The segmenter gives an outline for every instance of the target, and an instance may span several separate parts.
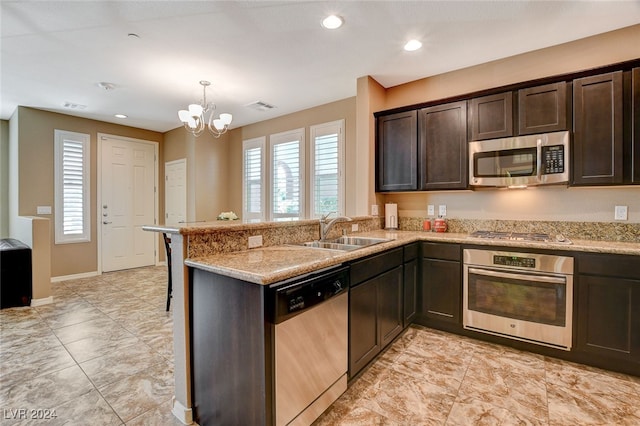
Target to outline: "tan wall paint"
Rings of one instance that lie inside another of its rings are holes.
[[[424,79],[387,89],[385,106],[381,110],[420,103],[538,78],[577,71],[640,58],[640,24],[624,29],[460,70]],[[485,219],[593,221],[613,222],[614,205],[629,205],[629,222],[640,223],[640,186],[610,188],[568,188],[558,187],[531,188],[523,191],[493,190],[449,192],[425,192],[384,195],[385,202],[397,202],[400,216],[426,216],[428,204],[447,204],[447,215],[452,218]],[[370,136],[372,143],[375,137],[374,131]]]
[[[18,173],[19,177],[18,214],[22,216],[36,216],[36,206],[41,205],[51,206],[54,211],[54,130],[58,129],[89,134],[91,138],[90,182],[91,180],[91,241],[87,243],[65,244],[57,245],[53,243],[54,215],[43,216],[50,218],[52,223],[51,230],[51,275],[54,277],[93,272],[97,270],[97,258],[98,254],[96,213],[97,193],[97,134],[101,133],[159,142],[159,176],[164,176],[163,137],[161,133],[55,113],[24,107],[18,107]],[[163,198],[164,190],[163,180],[159,178],[159,218],[164,214]]]
[[[240,216],[242,211],[242,141],[263,136],[267,136],[267,147],[269,142],[268,135],[301,128],[305,128],[305,140],[309,142],[309,126],[333,121],[341,119],[345,119],[345,131],[346,159],[347,169],[355,160],[349,156],[353,154],[353,146],[356,142],[356,117],[355,108],[356,98],[348,98],[343,100],[330,103],[272,119],[242,127],[231,132],[230,138],[229,159],[228,163],[232,165],[228,173],[234,178],[229,180],[228,194],[234,194],[229,197],[229,207]],[[354,184],[348,173],[345,177],[346,185],[346,194],[347,200],[354,195]],[[309,200],[306,199],[307,211],[309,207]],[[309,183],[307,178],[307,194]],[[347,214],[352,214],[347,208]],[[308,163],[305,169],[308,170]]]

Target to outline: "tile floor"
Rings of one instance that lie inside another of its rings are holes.
[[[53,284],[54,304],[34,308],[10,308],[0,312],[0,425],[48,424],[93,425],[180,425],[170,412],[173,387],[172,322],[170,313],[165,313],[166,269],[161,266],[104,274],[98,277]],[[581,425],[640,425],[640,378],[608,372],[420,327],[411,327],[353,383],[347,391],[314,425]],[[37,419],[15,420],[24,408],[29,418],[32,410],[55,410],[56,418],[46,422]]]

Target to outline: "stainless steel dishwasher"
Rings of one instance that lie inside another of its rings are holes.
[[[310,275],[292,282],[280,284],[271,291],[272,301],[275,305],[273,322],[274,350],[274,411],[275,425],[309,425],[347,389],[348,349],[348,266],[342,266]]]

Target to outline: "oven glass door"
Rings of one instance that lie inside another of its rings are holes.
[[[468,309],[497,316],[557,326],[565,326],[566,322],[567,282],[565,277],[506,272],[498,270],[470,267],[468,271]]]
[[[473,177],[478,178],[524,177],[537,176],[537,147],[512,149],[474,153],[474,158]]]

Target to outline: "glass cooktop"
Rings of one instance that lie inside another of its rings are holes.
[[[470,234],[469,237],[474,238],[496,240],[522,241],[543,242],[561,242],[561,238],[552,238],[549,234],[541,233],[529,233],[511,232],[491,231],[479,230]]]

